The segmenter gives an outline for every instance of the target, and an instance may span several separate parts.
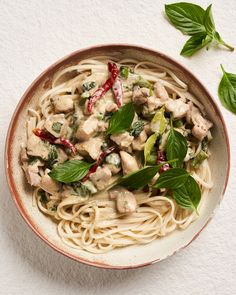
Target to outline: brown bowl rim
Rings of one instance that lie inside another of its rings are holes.
[[[199,79],[180,63],[167,55],[155,50],[143,46],[119,43],[115,44],[102,44],[88,47],[77,50],[63,57],[51,65],[38,76],[30,85],[26,90],[17,105],[11,119],[6,137],[5,152],[5,171],[7,180],[11,195],[22,217],[29,226],[36,234],[42,240],[53,249],[67,257],[79,262],[96,267],[107,269],[130,269],[137,268],[153,264],[166,258],[171,256],[180,250],[185,248],[192,243],[209,223],[213,217],[217,208],[222,200],[228,183],[230,168],[230,146],[228,133],[224,119],[220,109],[209,92]],[[228,167],[222,195],[216,207],[209,218],[199,231],[194,236],[191,241],[166,257],[161,259],[157,259],[140,264],[132,265],[112,265],[100,262],[91,261],[69,253],[61,249],[47,239],[41,231],[39,230],[25,210],[20,200],[21,198],[17,191],[14,181],[14,179],[10,163],[11,163],[11,157],[10,148],[13,141],[14,128],[17,122],[18,117],[28,98],[45,78],[45,77],[49,76],[57,69],[63,65],[65,61],[69,62],[69,60],[74,58],[79,53],[92,51],[95,49],[108,49],[112,50],[127,49],[134,49],[143,51],[164,59],[168,62],[176,66],[188,75],[194,81],[197,86],[201,88],[207,97],[221,121],[223,128],[227,146],[227,153],[228,157],[227,162]]]

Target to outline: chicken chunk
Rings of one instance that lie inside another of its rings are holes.
[[[147,88],[140,88],[139,86],[135,86],[133,90],[133,95],[132,99],[135,104],[139,105],[143,104],[147,102],[147,97],[149,97],[150,90]]]
[[[96,187],[98,190],[102,190],[106,188],[112,175],[111,171],[107,168],[109,167],[98,167],[95,173],[93,173],[90,175],[90,179]]]
[[[39,157],[43,159],[47,159],[48,158],[49,150],[49,144],[48,144],[40,139],[40,138],[33,134],[29,137],[29,138],[27,142],[27,154],[33,156]]]
[[[115,199],[116,200],[116,204],[117,210],[119,213],[131,213],[135,211],[137,207],[137,203],[134,194],[127,190],[123,188],[118,188],[109,192],[110,196],[111,199]]]
[[[160,98],[160,99],[163,103],[169,100],[169,96],[168,93],[165,88],[160,82],[156,82],[154,86],[154,92],[157,97]]]
[[[135,137],[131,136],[128,132],[122,132],[124,133],[114,134],[110,136],[110,137],[112,141],[113,141],[122,148],[126,148],[130,146],[134,138]]]
[[[169,100],[166,104],[166,110],[170,112],[172,112],[174,118],[179,119],[185,117],[189,109],[189,105],[185,103],[185,102],[180,99],[175,99],[177,100]]]
[[[99,120],[94,116],[90,116],[89,118],[82,123],[81,124],[78,129],[76,133],[76,136],[79,140],[84,141],[88,140],[90,138],[96,133]]]
[[[51,171],[48,169],[46,169],[44,174],[41,179],[40,186],[43,190],[51,194],[56,194],[58,193],[60,189],[60,185],[49,176],[48,173]]]
[[[123,171],[123,174],[128,174],[132,172],[137,171],[139,168],[138,164],[135,158],[128,153],[124,151],[121,151],[120,153],[121,159],[121,163]]]
[[[144,117],[146,117],[150,116],[150,113],[152,113],[164,104],[164,102],[162,102],[159,98],[152,96],[151,96],[147,98],[147,101],[143,108],[142,114],[143,112]]]
[[[74,105],[73,98],[75,98],[79,96],[77,95],[58,95],[52,98],[52,102],[54,106],[54,109],[56,113],[66,113],[71,111],[72,109],[73,111]]]
[[[101,152],[101,147],[103,143],[103,141],[101,138],[97,137],[93,138],[91,138],[88,140],[81,143],[75,145],[77,149],[82,156],[86,156],[89,155],[92,159],[96,160]]]
[[[68,122],[67,121],[64,114],[59,114],[57,115],[50,115],[46,120],[44,126],[47,131],[57,138],[58,138],[65,135],[67,131],[68,126]]]
[[[41,179],[41,178],[39,174],[39,167],[44,165],[43,164],[40,160],[37,159],[33,164],[28,164],[24,163],[23,168],[23,169],[25,172],[26,178],[29,184],[33,186],[39,186]]]
[[[144,146],[147,139],[147,135],[144,129],[139,135],[139,136],[132,141],[132,146],[133,150],[137,150],[139,151],[144,150]]]
[[[106,112],[114,112],[118,110],[118,108],[117,104],[111,101],[109,101],[106,106]]]
[[[66,161],[68,158],[67,154],[60,148],[57,148],[58,158],[57,156],[57,161],[58,163],[62,163]]]
[[[190,102],[189,105],[189,109],[186,116],[187,122],[190,123],[194,124],[192,131],[192,133],[195,137],[201,141],[202,140],[205,138],[209,130],[212,126],[214,124],[208,120],[204,118],[200,112],[200,110],[191,103],[193,102]]]

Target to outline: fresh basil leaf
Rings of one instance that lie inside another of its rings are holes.
[[[221,66],[223,72],[223,76],[219,85],[218,92],[222,105],[226,108],[232,112],[236,114],[236,75],[225,71],[222,65]]]
[[[149,163],[151,153],[156,142],[158,135],[159,134],[155,133],[151,135],[147,140],[144,146],[144,158],[145,166],[148,161]]]
[[[204,17],[204,23],[206,30],[207,34],[219,44],[220,44],[226,47],[233,52],[234,48],[228,44],[225,43],[218,32],[216,31],[215,24],[212,13],[212,4],[207,7]]]
[[[165,11],[171,23],[178,29],[185,34],[192,35],[199,33],[205,33],[204,20],[204,14],[205,12],[203,8],[197,5],[191,3],[181,2],[180,3],[176,3],[167,5],[165,5]]]
[[[144,128],[144,122],[141,120],[139,120],[133,123],[130,131],[130,135],[136,137],[138,137],[143,130]]]
[[[51,169],[54,164],[55,164],[58,157],[58,154],[57,149],[54,145],[50,145],[50,151],[49,149],[48,159],[46,161],[46,167],[50,169]]]
[[[184,185],[179,188],[175,189],[173,193],[173,197],[178,205],[182,207],[183,208],[189,208],[195,210],[197,210],[197,207],[201,199],[201,192],[199,186],[195,180],[192,176],[189,176],[187,180]]]
[[[161,134],[163,134],[166,128],[167,124],[167,120],[166,120],[164,115],[165,111],[165,107],[164,106],[157,111],[152,119],[150,126],[151,130],[156,133]]]
[[[186,138],[179,132],[177,131],[172,127],[170,131],[167,139],[166,150],[167,160],[178,159],[178,161],[172,164],[173,168],[177,167],[181,167],[182,164],[185,157],[187,153],[187,149],[188,147]]]
[[[208,158],[208,154],[203,150],[201,150],[191,162],[191,166],[194,167],[194,168],[199,166],[204,160]]]
[[[82,89],[83,93],[84,91],[88,91],[94,88],[95,88],[96,84],[96,82],[92,81],[90,81],[85,83],[82,85]]]
[[[158,188],[176,189],[179,188],[184,185],[187,180],[189,176],[189,174],[185,169],[179,168],[174,168],[170,169],[161,173],[156,183],[153,187]]]
[[[200,34],[196,34],[193,36],[187,41],[182,49],[180,54],[183,56],[191,56],[199,50],[207,45],[211,43],[212,39],[210,36],[204,33],[198,33]]]
[[[54,122],[52,125],[52,130],[57,133],[60,133],[61,129],[61,128],[63,124],[59,122]]]
[[[153,166],[147,166],[139,170],[124,176],[118,180],[119,181],[115,184],[121,185],[125,187],[127,187],[131,189],[138,189],[143,187],[148,184],[151,180],[156,174],[159,170],[166,162],[159,165]]]
[[[121,66],[120,69],[120,76],[124,78],[125,79],[127,79],[129,74],[129,68],[125,66]]]
[[[95,163],[89,163],[79,160],[70,160],[68,161],[58,165],[51,170],[48,174],[51,178],[60,182],[65,183],[75,182],[80,180],[88,173],[89,169]]]
[[[111,118],[109,122],[109,125],[107,131],[107,135],[110,134],[114,134],[121,133],[128,130],[130,127],[132,123],[135,113],[133,104],[132,102],[123,106],[114,113]]]

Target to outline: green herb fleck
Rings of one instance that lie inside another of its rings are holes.
[[[120,69],[120,76],[124,78],[125,79],[127,79],[129,74],[129,68],[125,66],[121,66]]]
[[[52,126],[52,130],[57,133],[60,133],[61,129],[61,128],[63,124],[59,122],[54,122]]]
[[[85,91],[88,91],[94,88],[95,88],[96,84],[94,81],[91,81],[84,83],[82,86],[83,93]]]
[[[130,134],[131,136],[138,137],[143,130],[144,128],[144,122],[141,120],[137,120],[139,121],[134,122],[131,127]]]

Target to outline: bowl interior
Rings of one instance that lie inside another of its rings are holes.
[[[75,52],[61,60],[52,66],[37,78],[25,93],[17,108],[12,120],[9,130],[6,149],[6,169],[9,183],[13,197],[21,213],[27,222],[40,237],[57,250],[70,257],[89,264],[102,267],[115,268],[120,268],[135,267],[152,263],[164,259],[187,245],[195,238],[208,222],[212,216],[223,195],[227,181],[229,168],[229,149],[227,133],[220,112],[207,91],[195,77],[188,71],[176,62],[162,54],[147,49],[134,46],[122,45],[111,45],[109,46],[100,46]],[[61,68],[75,63],[81,59],[93,57],[99,55],[107,55],[122,58],[126,57],[155,62],[168,67],[175,72],[176,75],[188,84],[190,92],[195,95],[204,106],[208,117],[215,125],[212,131],[213,137],[213,141],[210,146],[211,152],[210,163],[214,185],[208,197],[201,208],[200,217],[185,230],[182,231],[178,230],[165,237],[146,245],[128,247],[97,255],[80,250],[70,248],[63,243],[57,234],[56,225],[51,219],[42,214],[38,209],[36,205],[32,204],[32,190],[26,183],[19,161],[20,143],[26,141],[26,133],[25,124],[27,117],[28,108],[33,107],[37,104],[38,99],[45,90],[44,88],[51,76]]]

